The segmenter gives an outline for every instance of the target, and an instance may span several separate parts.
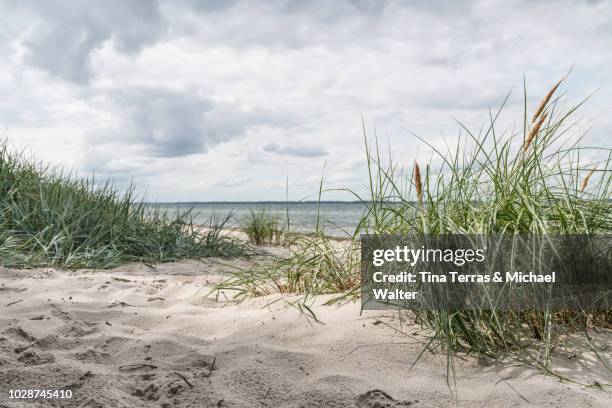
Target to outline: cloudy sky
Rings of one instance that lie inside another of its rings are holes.
[[[572,102],[602,88],[581,112],[592,128],[588,142],[611,147],[612,131],[612,1],[391,1],[341,0],[227,1],[215,0],[139,1],[110,0],[88,1],[54,1],[0,0],[0,125],[10,144],[52,164],[61,164],[83,176],[93,173],[123,186],[133,180],[150,199],[163,201],[284,200],[287,175],[292,200],[314,193],[325,162],[326,186],[360,189],[366,180],[361,124],[362,115],[368,131],[389,143],[400,161],[428,160],[428,153],[409,130],[437,144],[458,134],[455,118],[478,129],[487,117],[488,108],[498,106],[508,91],[513,90],[507,112],[509,122],[519,119],[523,74],[528,82],[530,106],[535,106],[547,89],[574,66],[569,82],[562,87]],[[326,198],[350,198],[339,193],[329,193]]]

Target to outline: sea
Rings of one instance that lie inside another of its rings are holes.
[[[239,228],[242,221],[248,216],[252,210],[259,210],[263,209],[268,213],[278,218],[280,225],[286,226],[288,216],[290,231],[307,234],[316,232],[318,218],[319,228],[327,235],[335,237],[345,237],[353,234],[366,209],[366,204],[361,202],[350,202],[324,201],[320,202],[204,202],[182,203],[167,203],[155,204],[170,217],[191,210],[190,216],[195,224],[207,225],[212,217],[217,219],[231,216],[226,226],[230,228]]]

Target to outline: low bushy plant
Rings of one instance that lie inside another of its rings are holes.
[[[269,212],[264,208],[260,208],[256,209],[251,209],[249,215],[242,220],[241,229],[248,237],[251,243],[258,245],[272,244],[279,245],[281,244],[287,232],[280,225],[279,218]]]

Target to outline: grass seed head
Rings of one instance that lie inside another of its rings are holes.
[[[415,163],[414,170],[414,181],[416,189],[418,200],[420,205],[422,206],[423,204],[423,196],[422,185],[421,174],[420,169],[418,163]]]
[[[524,151],[526,152],[540,130],[541,127],[546,119],[549,113],[545,112],[534,126],[526,139],[524,145]]]
[[[546,107],[548,103],[562,82],[563,82],[564,78],[563,78],[557,82],[551,89],[545,97],[541,102],[532,119],[532,123],[535,123],[538,118],[542,113]]]
[[[594,173],[597,169],[597,166],[594,167],[594,168],[590,170],[586,177],[584,179],[582,183],[580,188],[580,192],[583,192],[586,188],[588,185],[589,180],[590,178]]]

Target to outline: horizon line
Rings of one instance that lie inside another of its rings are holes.
[[[142,201],[139,203],[148,204],[295,204],[338,203],[365,203],[366,201],[355,200],[351,201],[345,200],[279,200],[267,200],[257,201],[253,200],[249,201],[225,201],[220,201]]]

